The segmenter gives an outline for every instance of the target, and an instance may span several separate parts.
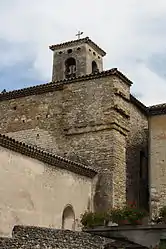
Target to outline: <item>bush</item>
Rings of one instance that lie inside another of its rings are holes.
[[[147,216],[147,213],[143,210],[140,209],[136,207],[136,205],[132,203],[129,204],[124,206],[120,208],[114,208],[107,212],[86,212],[82,215],[81,220],[81,222],[85,229],[86,228],[92,228],[94,227],[107,225],[109,221],[112,221],[113,223],[122,224],[141,224],[143,218]]]
[[[92,212],[86,212],[82,215],[81,220],[81,222],[85,229],[86,228],[92,228],[98,226],[103,226],[107,224],[109,220],[108,218],[108,214],[105,212],[94,213]]]
[[[111,220],[114,224],[115,223],[119,224],[121,222],[119,221],[125,220],[125,217],[122,209],[118,208],[114,208],[110,210],[110,222]]]
[[[115,208],[110,211],[110,217],[111,221],[116,223],[119,224],[123,223],[126,224],[140,224],[143,218],[147,216],[147,213],[143,210],[140,209],[136,207],[135,203],[130,203],[120,208]]]
[[[133,204],[129,204],[125,206],[123,212],[124,216],[130,223],[131,224],[136,224],[141,223],[142,219],[147,216],[147,212],[136,207],[136,205],[132,203]]]

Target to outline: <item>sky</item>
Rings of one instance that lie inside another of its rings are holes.
[[[146,105],[151,105],[166,102],[166,0],[160,0],[157,1],[147,0],[80,0],[0,0],[0,92],[4,89],[8,90],[18,89],[51,81],[52,67],[52,52],[48,47],[50,45],[76,39],[76,34],[79,30],[84,32],[84,36],[89,36],[96,43],[108,53],[104,58],[104,69],[118,68],[123,73],[134,83],[131,89],[132,94]]]

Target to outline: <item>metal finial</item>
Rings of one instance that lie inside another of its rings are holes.
[[[75,35],[79,38],[77,39],[80,39],[82,34],[84,33],[80,31],[77,31],[79,32]]]

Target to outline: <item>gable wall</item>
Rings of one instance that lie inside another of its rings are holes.
[[[46,165],[41,162],[0,147],[0,212],[1,216],[0,229],[0,235],[6,236],[10,234],[14,225],[18,224],[42,226],[46,227],[61,228],[62,226],[62,214],[66,205],[71,204],[74,210],[76,221],[76,229],[80,229],[79,224],[80,215],[85,211],[92,202],[92,179],[78,175],[52,166]]]

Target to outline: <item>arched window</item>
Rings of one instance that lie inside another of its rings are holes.
[[[65,74],[66,78],[68,78],[75,77],[76,75],[76,60],[73,58],[72,57],[68,58],[65,62]]]
[[[92,61],[92,73],[100,72],[99,71],[99,70],[96,62],[94,61]]]
[[[62,229],[71,230],[75,230],[75,215],[73,207],[71,205],[67,205],[64,210],[63,212],[62,219]]]

